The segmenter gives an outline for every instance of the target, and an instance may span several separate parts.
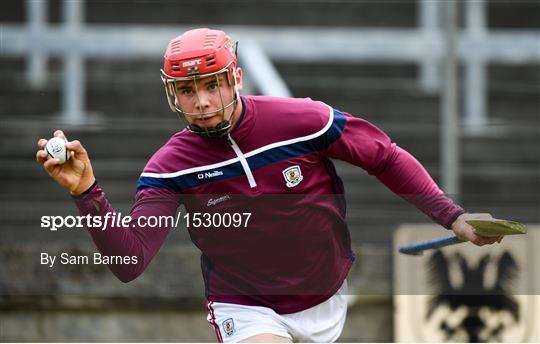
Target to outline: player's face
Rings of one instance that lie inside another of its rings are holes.
[[[179,81],[175,83],[176,89],[176,96],[177,106],[186,113],[191,113],[184,116],[189,124],[195,124],[201,127],[214,127],[224,120],[229,120],[233,114],[235,108],[232,106],[226,107],[234,100],[234,86],[230,85],[226,73],[219,74],[195,80]]]

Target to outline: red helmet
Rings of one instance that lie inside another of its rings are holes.
[[[170,41],[165,52],[163,68],[160,73],[165,86],[169,105],[173,111],[185,116],[203,116],[217,113],[231,106],[236,107],[238,100],[238,94],[236,90],[236,75],[237,59],[234,46],[229,37],[224,31],[201,28],[188,31]],[[179,81],[194,80],[227,72],[227,80],[234,89],[234,99],[228,104],[223,104],[221,109],[207,113],[187,113],[177,106],[174,82]],[[221,134],[227,131],[232,124],[225,120],[215,128],[202,128],[188,124],[188,129],[194,132],[208,136],[217,136],[207,132],[217,129]]]
[[[197,76],[204,77],[212,73],[218,73],[228,69],[230,70],[237,65],[237,59],[232,42],[225,32],[203,28],[188,31],[181,35],[171,40],[165,53],[162,75],[167,78],[179,79]]]

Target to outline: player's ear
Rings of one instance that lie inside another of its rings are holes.
[[[243,72],[242,68],[238,67],[236,69],[235,76],[234,76],[236,79],[237,91],[242,90],[243,86]]]

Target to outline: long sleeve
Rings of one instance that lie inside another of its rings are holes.
[[[89,233],[101,254],[105,256],[136,256],[136,264],[108,264],[111,270],[122,282],[128,282],[134,279],[142,273],[156,254],[163,243],[170,229],[163,222],[161,227],[139,226],[139,218],[175,216],[179,203],[179,196],[164,189],[148,189],[137,192],[135,203],[130,212],[131,222],[126,226],[119,225],[117,221],[112,225],[112,216],[115,212],[101,187],[97,184],[85,194],[75,198],[75,202],[79,210],[81,216],[88,216],[99,217],[102,222],[100,228],[88,228]],[[106,224],[107,213],[110,213]]]
[[[342,114],[334,120],[336,126],[340,126],[341,134],[329,146],[323,153],[329,157],[347,161],[366,170],[370,175],[374,175],[387,187],[393,192],[414,205],[436,222],[448,229],[453,222],[464,210],[445,195],[436,184],[422,165],[410,154],[393,143],[387,135],[377,127],[365,120],[353,117],[347,114]]]

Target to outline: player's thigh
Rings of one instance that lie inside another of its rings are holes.
[[[265,334],[259,334],[245,339],[239,342],[263,343],[292,343],[292,339],[268,333],[263,333]]]

